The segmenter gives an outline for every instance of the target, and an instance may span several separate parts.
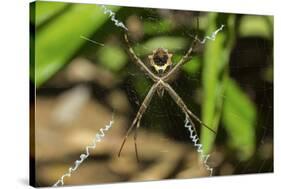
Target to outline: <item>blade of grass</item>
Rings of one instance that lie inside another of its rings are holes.
[[[35,12],[36,16],[36,20],[32,20],[32,24],[33,22],[36,26],[37,27],[39,26],[49,19],[53,16],[60,12],[61,11],[69,5],[70,5],[69,3],[57,2],[51,2],[37,1],[39,2],[35,2],[30,6],[35,6],[35,9],[33,9],[37,11]]]
[[[204,99],[202,109],[202,121],[217,131],[221,119],[228,136],[227,137],[228,144],[233,148],[238,151],[238,156],[240,160],[246,160],[254,153],[255,145],[255,131],[254,127],[256,118],[256,110],[249,98],[230,77],[228,73],[228,65],[230,54],[234,41],[234,29],[235,17],[231,15],[227,20],[227,30],[220,35],[218,35],[215,41],[207,44],[204,57],[203,80]],[[209,132],[204,126],[202,130],[201,138],[205,153],[208,154],[213,147],[216,136]]]
[[[234,16],[230,16],[228,17],[224,17],[224,21],[226,26],[224,30],[217,35],[215,41],[210,41],[206,43],[204,56],[203,59],[203,67],[202,80],[204,99],[203,97],[202,112],[202,121],[214,130],[217,131],[221,116],[222,113],[223,99],[225,87],[225,82],[228,75],[228,65],[230,53],[232,47],[234,35],[232,31],[234,31]],[[204,127],[202,127],[201,137],[200,138],[203,145],[203,149],[205,154],[209,153],[213,147],[216,135],[212,133]],[[209,25],[206,33],[210,33],[216,30],[218,27],[216,22],[219,21],[217,14],[213,13],[209,15]]]
[[[71,8],[54,20],[40,30],[36,32],[35,45],[35,81],[37,88],[41,85],[66,64],[68,61],[81,46],[86,41],[79,37],[82,35],[86,37],[92,34],[100,28],[105,21],[109,18],[108,15],[105,15],[100,7],[96,5],[86,4],[74,4]],[[120,8],[117,7],[110,7],[111,10],[116,11]]]

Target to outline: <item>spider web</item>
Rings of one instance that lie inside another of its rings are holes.
[[[270,70],[272,66],[272,41],[258,36],[252,37],[237,37],[237,40],[231,52],[229,63],[229,75],[234,80],[249,99],[253,102],[257,112],[257,117],[255,123],[256,143],[255,141],[256,148],[251,158],[245,161],[227,154],[222,166],[219,174],[237,174],[252,173],[273,172],[273,152],[271,151],[273,143],[273,80],[272,75],[265,78],[266,69]],[[143,127],[149,130],[157,130],[176,140],[189,143],[186,139],[188,138],[188,134],[182,126],[184,115],[167,94],[161,99],[156,94],[145,115],[141,122]],[[202,64],[199,69],[189,75],[182,72],[178,74],[171,85],[193,112],[200,118],[201,106],[203,96],[202,91]],[[176,34],[180,37],[191,40],[190,36],[195,36],[197,30],[193,27],[199,12],[194,12],[170,10],[163,10],[145,9],[145,14],[137,17],[141,22],[160,22],[163,17],[169,18],[179,16],[184,17],[184,29]],[[131,103],[135,105],[137,111],[140,104],[146,95],[151,85],[148,77],[136,69],[130,69],[128,81],[129,98],[131,99]],[[137,78],[142,78],[145,77],[149,84],[144,91],[138,95],[131,83]],[[227,134],[220,123],[216,144],[218,149],[223,146],[223,141],[227,141]],[[143,45],[143,41],[134,40],[134,46],[142,48],[144,51],[150,47]],[[195,53],[197,57],[202,58],[204,51],[204,45]],[[161,28],[155,31],[156,35],[170,35],[172,34],[163,32]],[[262,159],[264,149],[267,149],[270,154],[267,158]],[[173,51],[177,53],[182,54],[188,47],[178,50]],[[223,94],[217,95],[225,101],[228,97]],[[180,26],[181,19],[173,19],[173,22],[178,22]],[[201,12],[201,16],[205,14]],[[141,57],[141,54],[137,54]]]
[[[208,26],[206,19],[208,13],[191,12],[187,11],[124,7],[118,12],[113,12],[106,6],[100,6],[104,13],[109,16],[110,20],[106,25],[108,41],[97,38],[88,38],[82,35],[80,37],[91,42],[87,46],[89,54],[80,53],[90,60],[96,61],[96,54],[92,55],[98,48],[108,47],[116,42],[124,52],[126,47],[122,45],[122,36],[124,31],[128,29],[130,41],[138,56],[149,66],[147,57],[154,48],[162,47],[167,48],[174,56],[173,60],[175,64],[188,48],[196,33],[203,43],[196,48],[192,59],[188,66],[184,66],[173,78],[170,84],[194,114],[201,119],[202,115],[203,94],[202,77],[204,68],[203,62],[206,43],[214,43],[215,36],[205,31]],[[232,152],[236,152],[228,143],[229,135],[223,125],[224,123],[220,120],[214,146],[210,154],[210,166],[215,168],[215,175],[228,175],[250,173],[273,172],[273,76],[269,73],[273,70],[272,45],[272,40],[257,36],[243,37],[238,36],[232,48],[228,64],[229,72],[229,77],[235,81],[245,96],[253,103],[257,113],[257,118],[255,122],[255,149],[251,157],[246,160],[240,159]],[[166,91],[163,97],[159,97],[156,92],[142,119],[140,130],[150,133],[159,133],[163,138],[186,146],[186,156],[193,154],[200,155],[195,151],[199,151],[190,136],[185,115]],[[126,115],[129,119],[128,127],[136,114],[153,83],[150,78],[146,75],[128,58],[127,62],[123,68],[115,73],[116,88],[121,89],[126,95],[132,109],[131,115]],[[101,100],[109,90],[98,91],[93,95]],[[227,101],[229,97],[224,94],[218,94],[218,98]],[[173,153],[173,149],[167,148],[165,152],[158,151],[163,156],[167,153]],[[221,23],[213,33],[224,32],[220,26],[226,23]],[[182,171],[195,161],[181,169],[182,161],[177,171]],[[200,133],[200,125],[196,122],[196,128]],[[176,172],[166,178],[175,178]],[[199,17],[199,30],[195,27]],[[100,36],[105,31],[101,31],[95,36]],[[138,140],[145,140],[145,138],[138,138]],[[182,162],[189,158],[184,157]],[[116,118],[122,113],[117,113]],[[94,46],[93,50],[88,46]],[[212,160],[212,156],[218,157]],[[105,104],[103,100],[100,101]]]

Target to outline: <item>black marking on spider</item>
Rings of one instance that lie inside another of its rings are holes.
[[[159,66],[163,66],[163,65],[167,64],[168,58],[168,52],[161,48],[158,48],[153,55],[153,60],[155,64]]]

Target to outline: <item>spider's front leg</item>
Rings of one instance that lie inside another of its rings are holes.
[[[125,32],[124,35],[124,37],[126,45],[127,45],[128,51],[128,52],[134,61],[135,64],[147,75],[155,82],[157,82],[160,78],[151,71],[142,61],[136,54],[131,46],[129,41],[128,36]]]
[[[183,65],[188,62],[192,58],[191,55],[193,52],[195,47],[198,42],[198,39],[196,35],[190,46],[185,55],[183,55],[179,62],[165,75],[161,78],[164,82],[167,82],[174,74],[178,72],[182,65]]]
[[[118,155],[119,158],[121,153],[121,152],[126,141],[133,128],[136,127],[135,129],[136,129],[139,128],[141,119],[143,114],[144,114],[153,96],[159,85],[159,84],[157,81],[151,88],[144,100],[141,106],[138,111],[136,116],[131,125],[127,131],[127,132],[121,145]],[[139,160],[138,155],[136,141],[137,135],[137,131],[135,130],[134,141],[135,145],[135,149],[137,160]]]

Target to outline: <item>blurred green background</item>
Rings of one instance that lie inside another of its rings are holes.
[[[116,26],[98,5],[51,2],[40,2],[31,3],[30,14],[31,50],[30,80],[36,91],[36,99],[30,101],[36,107],[34,133],[35,131],[35,150],[30,154],[35,163],[35,186],[51,186],[79,156],[85,145],[89,143],[94,135],[79,135],[77,140],[86,140],[72,152],[74,134],[86,128],[94,133],[109,120],[110,112],[114,111],[120,119],[113,133],[118,133],[118,139],[108,137],[109,152],[99,151],[93,154],[93,164],[98,161],[103,161],[105,166],[111,165],[109,173],[105,171],[104,176],[99,179],[92,172],[82,171],[68,180],[70,184],[82,184],[134,180],[144,180],[172,178],[186,178],[207,175],[199,171],[197,160],[189,160],[192,152],[196,157],[196,149],[192,147],[188,132],[184,127],[184,115],[167,94],[162,98],[155,96],[141,122],[141,133],[138,139],[140,155],[146,150],[145,141],[151,133],[159,134],[159,140],[169,140],[169,145],[173,141],[184,148],[177,162],[165,175],[156,175],[167,170],[172,161],[166,161],[158,171],[146,171],[151,166],[155,169],[160,155],[173,154],[173,146],[153,151],[158,154],[150,158],[144,154],[141,163],[136,163],[132,144],[126,144],[125,148],[131,149],[126,162],[115,157],[123,136],[153,82],[138,69],[127,54],[123,39],[124,29]],[[192,60],[183,66],[180,72],[173,78],[171,85],[182,98],[188,107],[205,123],[218,132],[214,134],[197,124],[204,152],[211,154],[210,163],[215,169],[215,175],[224,175],[267,172],[273,172],[273,16],[250,15],[184,11],[126,7],[106,6],[116,13],[116,18],[124,23],[129,28],[129,36],[136,53],[145,62],[155,48],[164,47],[173,53],[173,63],[177,62],[188,48],[193,36],[198,34],[199,38],[210,35],[223,24],[224,28],[216,37],[216,41],[209,41],[196,47]],[[127,174],[118,172],[130,161],[134,165]],[[82,110],[86,102],[96,103],[91,111]],[[100,121],[94,127],[86,127],[87,124],[92,125],[97,116]],[[88,38],[103,45],[92,43],[83,38]],[[199,21],[199,31],[196,27],[197,17]],[[70,151],[64,151],[68,144]],[[151,145],[158,146],[156,140]],[[48,144],[52,138],[54,143]],[[148,149],[148,154],[153,153]]]

